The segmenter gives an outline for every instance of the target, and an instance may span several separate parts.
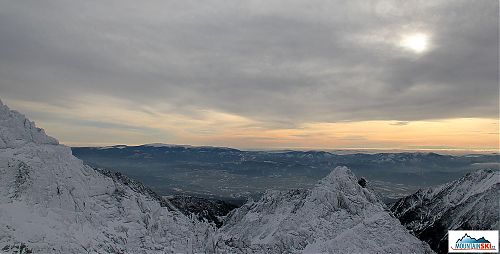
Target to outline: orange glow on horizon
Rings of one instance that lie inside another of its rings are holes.
[[[211,110],[198,110],[191,114],[182,114],[175,112],[162,112],[147,108],[137,109],[120,101],[100,98],[94,101],[84,99],[85,103],[78,104],[71,108],[59,107],[23,101],[8,101],[8,105],[26,114],[48,133],[67,145],[102,145],[125,144],[134,145],[159,142],[181,144],[224,146],[239,148],[260,148],[264,149],[283,148],[332,149],[350,148],[413,149],[451,149],[499,151],[499,120],[487,118],[460,118],[405,122],[389,121],[368,121],[325,123],[320,122],[300,124],[294,128],[279,128],[265,127],[273,125],[237,115]],[[58,116],[56,120],[49,118],[36,119],[37,112]],[[91,124],[80,124],[81,121],[102,123],[106,126],[95,126]]]

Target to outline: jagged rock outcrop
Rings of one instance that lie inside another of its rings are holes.
[[[214,223],[217,227],[221,227],[223,223],[223,220],[228,213],[234,209],[235,209],[239,206],[223,201],[224,200],[209,199],[197,197],[182,195],[177,195],[168,198],[167,200],[180,211],[187,215],[193,215],[200,220],[209,222]]]
[[[268,192],[258,201],[248,203],[232,212],[219,233],[218,245],[227,252],[256,253],[433,253],[428,245],[422,242],[408,232],[399,222],[396,218],[392,217],[372,192],[358,184],[358,179],[345,167],[337,167],[332,173],[322,180],[313,188],[309,190],[296,190],[284,192],[272,191]]]
[[[470,173],[455,181],[432,188],[422,189],[411,195],[401,199],[393,205],[391,209],[396,217],[412,232],[422,240],[428,242],[433,249],[440,253],[447,253],[447,234],[448,230],[498,230],[499,226],[499,206],[500,174],[498,170],[487,170],[483,169]]]
[[[34,123],[26,118],[25,116],[16,111],[11,110],[0,101],[0,149],[5,148],[15,148],[22,147],[23,145],[31,143],[39,145],[57,145],[58,141],[55,139],[46,135],[43,129],[36,127]]]
[[[49,137],[21,114],[0,103],[0,250],[7,253],[20,251],[38,253],[172,253],[196,251],[203,252],[210,241],[205,239],[213,234],[211,225],[190,219],[181,213],[162,205],[157,198],[146,191],[142,192],[130,185],[126,185],[115,177],[109,177],[85,165],[71,154],[70,148],[58,144],[56,140]]]

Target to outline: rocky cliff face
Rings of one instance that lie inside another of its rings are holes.
[[[377,198],[372,191],[362,187],[350,170],[344,167],[337,167],[332,173],[322,180],[313,188],[309,190],[296,190],[285,192],[268,192],[258,201],[248,203],[233,211],[219,235],[219,242],[228,252],[236,252],[240,250],[248,250],[259,253],[432,253],[429,247],[407,232],[397,219],[391,216]]]
[[[50,137],[19,113],[0,103],[0,251],[13,252],[21,249],[35,253],[160,253],[201,251],[207,246],[205,237],[212,234],[210,225],[195,222],[184,215],[161,204],[156,197],[124,183],[115,177],[107,176],[85,165],[73,156],[69,148],[58,144],[56,140]]]
[[[478,230],[498,229],[499,223],[499,205],[498,200],[500,188],[500,173],[496,170],[478,170],[478,171],[470,173],[458,180],[437,187],[420,190],[414,194],[401,199],[393,205],[391,209],[399,220],[418,237],[422,240],[428,242],[433,249],[440,253],[447,253],[447,230],[469,230],[473,229]]]
[[[226,217],[229,212],[237,208],[239,206],[220,200],[208,199],[204,198],[189,196],[180,195],[176,195],[165,199],[176,207],[180,211],[187,215],[192,215],[202,221],[206,221],[210,223],[214,223],[216,227],[221,227],[223,223],[223,219]]]

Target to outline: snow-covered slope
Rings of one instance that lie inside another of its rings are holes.
[[[359,185],[356,178],[347,168],[341,167],[336,169],[312,189],[283,192],[268,192],[260,201],[248,203],[230,214],[223,227],[217,232],[213,225],[192,219],[181,213],[176,207],[141,184],[116,173],[95,170],[73,156],[70,149],[59,144],[19,113],[11,110],[0,102],[0,252],[11,253],[157,253],[414,253],[431,253],[429,246],[407,232],[397,219],[391,216],[371,191]]]
[[[421,239],[429,243],[433,249],[441,253],[447,253],[447,230],[452,229],[464,229],[468,230],[473,229],[479,230],[498,229],[499,225],[499,207],[500,175],[499,171],[495,170],[479,170],[468,174],[460,179],[437,187],[419,190],[419,191],[398,201],[391,209],[401,222],[417,236]]]
[[[313,188],[309,190],[296,190],[285,192],[268,192],[258,201],[248,203],[232,212],[228,220],[219,233],[218,246],[228,252],[261,253],[431,253],[430,248],[407,231],[396,218],[392,217],[371,191],[360,186],[355,176],[345,167],[337,167],[332,173],[322,180]]]
[[[20,113],[11,110],[0,102],[0,252],[16,252],[21,248],[37,253],[159,253],[203,251],[209,242],[205,238],[212,234],[210,226],[192,220],[180,213],[161,205],[157,198],[128,186],[117,179],[105,175],[85,165],[71,154],[70,148],[58,144],[56,140],[48,136]]]

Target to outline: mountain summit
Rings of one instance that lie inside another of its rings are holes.
[[[196,222],[176,211],[162,206],[155,197],[138,191],[85,165],[71,154],[70,148],[58,144],[56,139],[49,137],[21,114],[1,104],[0,111],[0,251],[14,253],[30,251],[34,253],[163,253],[195,251],[203,251],[206,240],[201,236],[209,235],[210,226]]]
[[[295,190],[283,192],[275,191],[269,191],[258,201],[248,203],[233,212],[221,230],[220,237],[227,246],[227,252],[233,252],[240,249],[249,249],[257,253],[410,253],[431,253],[430,248],[405,230],[398,220],[390,215],[372,191],[359,185],[357,179],[347,167],[337,167],[313,188],[309,190]]]
[[[36,127],[34,123],[25,118],[25,116],[16,111],[11,110],[0,101],[0,148],[16,148],[24,146],[26,144],[31,143],[39,145],[57,145],[58,141],[55,139],[46,135],[43,129]]]
[[[181,213],[177,208],[142,185],[118,174],[93,169],[72,155],[70,148],[61,145],[21,114],[0,103],[0,251],[8,253],[284,253],[432,253],[428,246],[410,234],[384,207],[366,185],[362,187],[348,168],[339,166],[310,190],[293,190],[286,192],[269,191],[258,201],[250,201],[242,207],[232,211],[221,229],[217,231],[213,224],[198,221]]]

